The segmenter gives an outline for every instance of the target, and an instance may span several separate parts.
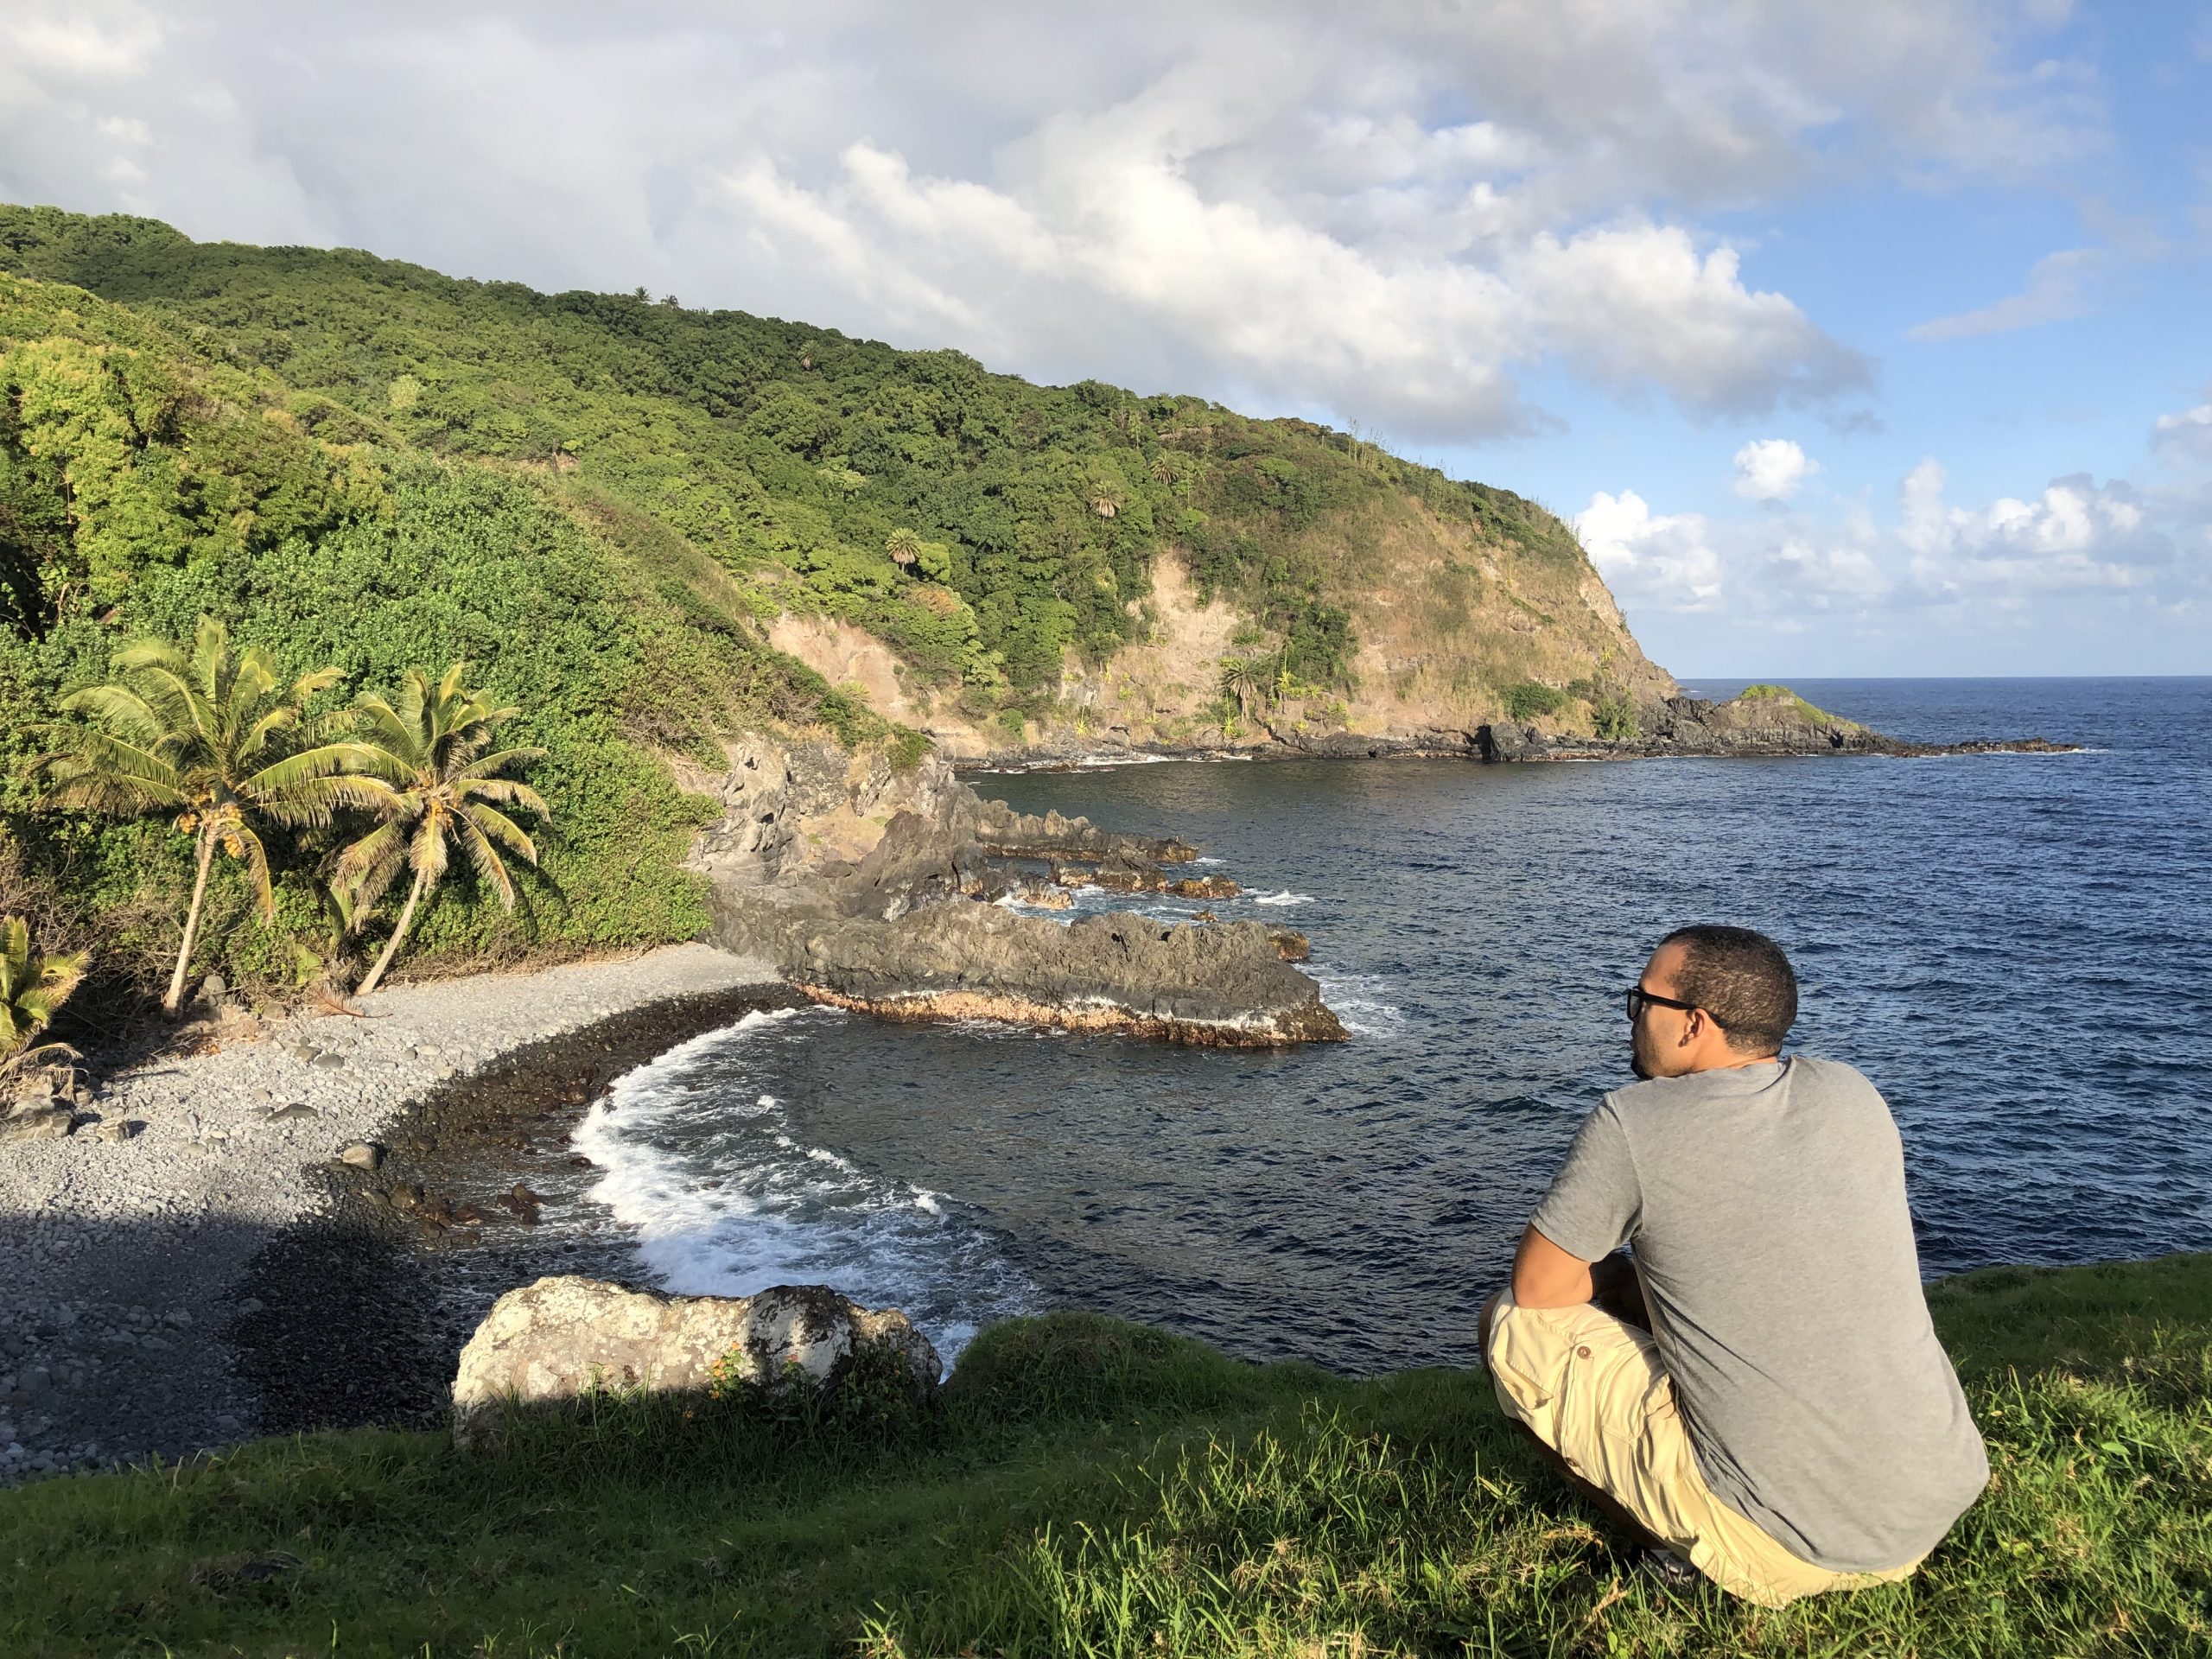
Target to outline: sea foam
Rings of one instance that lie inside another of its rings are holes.
[[[749,1013],[734,1026],[692,1039],[622,1077],[577,1127],[573,1142],[604,1172],[587,1194],[629,1234],[645,1268],[664,1288],[681,1294],[746,1295],[776,1284],[828,1283],[859,1303],[903,1307],[950,1363],[982,1324],[1030,1309],[1040,1300],[1035,1285],[1002,1257],[999,1239],[954,1197],[869,1172],[841,1151],[810,1145],[794,1129],[785,1100],[757,1086],[795,1043],[836,1041],[845,1016],[828,1009]]]

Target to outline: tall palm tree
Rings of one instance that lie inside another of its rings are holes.
[[[886,538],[885,551],[901,569],[910,571],[918,561],[922,544],[918,535],[910,528],[893,529]]]
[[[35,1038],[44,1029],[81,980],[88,958],[86,952],[48,957],[33,953],[29,925],[20,917],[0,918],[0,1077],[64,1049],[60,1044],[32,1047]]]
[[[389,785],[389,798],[378,810],[385,822],[341,854],[334,887],[351,899],[353,926],[359,927],[404,865],[413,871],[413,882],[391,939],[358,989],[363,995],[377,988],[408,932],[421,899],[448,868],[449,842],[457,841],[470,865],[512,911],[516,893],[499,850],[502,846],[535,867],[538,856],[532,841],[495,803],[548,817],[550,811],[534,790],[498,773],[543,755],[538,748],[513,748],[488,753],[494,728],[520,711],[494,705],[487,691],[462,690],[465,664],[455,662],[435,684],[420,669],[406,672],[397,707],[372,695],[360,699],[364,741],[375,753],[370,767]]]
[[[357,774],[369,756],[358,743],[325,741],[343,729],[343,720],[311,720],[305,705],[340,677],[333,667],[303,676],[282,690],[270,653],[256,645],[232,656],[225,624],[203,615],[188,655],[166,642],[143,639],[126,647],[116,658],[124,681],[88,688],[61,700],[61,710],[87,715],[95,724],[67,733],[64,751],[48,759],[48,805],[130,816],[175,810],[176,830],[196,837],[196,874],[176,961],[162,1007],[172,1016],[178,1011],[198,936],[212,861],[218,848],[243,863],[264,921],[275,917],[269,864],[256,820],[289,829],[325,825],[344,806],[378,807],[391,791],[380,779]]]

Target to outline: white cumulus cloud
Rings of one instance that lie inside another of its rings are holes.
[[[1704,216],[1776,202],[1834,177],[2006,181],[2058,165],[2095,142],[2103,119],[2075,67],[2044,49],[2050,16],[1984,0],[1871,0],[1846,12],[1669,0],[1508,0],[1468,8],[1139,1],[1096,15],[998,1],[931,9],[817,0],[801,23],[766,3],[511,6],[410,0],[345,9],[225,0],[186,9],[128,0],[11,0],[0,10],[0,199],[161,215],[198,236],[362,246],[469,276],[624,291],[634,285],[925,346],[959,346],[1001,367],[1056,381],[1089,375],[1351,421],[1418,442],[1466,442],[1539,423],[1523,386],[1557,369],[1624,397],[1662,397],[1699,418],[1846,404],[1868,385],[1869,368]]]
[[[1722,597],[1723,575],[1720,557],[1708,543],[1708,521],[1701,514],[1655,515],[1641,495],[1626,489],[1618,496],[1598,491],[1586,508],[1572,520],[1573,526],[1601,575],[1623,604],[1677,612],[1696,612],[1713,609]]]
[[[1764,503],[1783,503],[1793,498],[1808,478],[1820,471],[1819,464],[1807,456],[1799,443],[1784,439],[1764,439],[1750,442],[1737,451],[1733,458],[1737,475],[1732,487],[1738,497]]]

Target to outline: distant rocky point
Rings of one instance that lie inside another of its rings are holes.
[[[1548,728],[1540,723],[1497,721],[1465,728],[1433,727],[1378,735],[1337,732],[1312,735],[1278,730],[1265,743],[1234,748],[1149,744],[1120,752],[1128,758],[1217,758],[1226,753],[1255,758],[1453,758],[1490,762],[1642,759],[1676,756],[1762,758],[1820,755],[1873,755],[1909,758],[1984,753],[2052,753],[2077,752],[2080,746],[2037,737],[1925,743],[1894,738],[1816,707],[1783,685],[1755,685],[1726,702],[1669,695],[1637,708],[1635,734],[1611,739]],[[988,764],[1004,768],[1042,769],[1097,764],[1116,756],[1113,747],[1068,740],[995,754]]]

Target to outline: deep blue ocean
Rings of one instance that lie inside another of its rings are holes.
[[[1904,738],[2042,735],[2087,747],[2061,756],[1652,761],[1485,767],[1456,761],[1177,763],[976,779],[984,794],[1195,842],[1247,892],[1217,912],[1291,924],[1312,936],[1314,972],[1354,1040],[1277,1054],[1209,1052],[973,1026],[918,1029],[822,1009],[753,1018],[633,1072],[580,1136],[605,1168],[597,1211],[674,1289],[739,1293],[775,1282],[826,1281],[864,1301],[904,1305],[949,1350],[988,1319],[1051,1306],[1080,1306],[1180,1330],[1251,1357],[1300,1356],[1347,1372],[1471,1357],[1473,1320],[1582,1114],[1629,1075],[1622,995],[1659,935],[1693,919],[1758,926],[1785,944],[1804,986],[1793,1047],[1855,1064],[1883,1089],[1903,1130],[1924,1270],[1931,1275],[1993,1262],[2065,1262],[2212,1246],[2212,679],[1796,682],[1818,703]],[[1686,690],[1726,696],[1740,683],[1697,682]],[[1196,906],[1146,900],[1161,916]]]

